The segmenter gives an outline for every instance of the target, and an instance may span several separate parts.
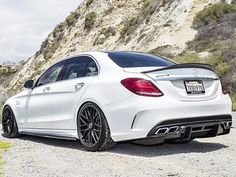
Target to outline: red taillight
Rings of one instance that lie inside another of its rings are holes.
[[[228,94],[228,91],[226,87],[222,81],[221,82],[221,86],[223,95],[224,94]]]
[[[163,93],[151,82],[150,81],[139,78],[128,78],[121,81],[121,83],[122,85],[132,92],[138,95],[144,96],[157,97],[163,96]]]

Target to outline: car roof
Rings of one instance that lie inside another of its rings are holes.
[[[109,50],[105,50],[103,51],[92,51],[82,52],[74,55],[68,56],[64,58],[58,60],[53,64],[55,64],[62,61],[67,60],[71,58],[82,56],[91,56],[96,58],[96,55],[106,54],[109,58],[109,54],[110,54],[117,55],[115,54],[122,55],[122,54],[129,55],[137,55],[152,56],[156,56],[164,59],[169,60],[173,62],[173,61],[168,58],[162,56],[154,55],[153,55],[139,51],[119,51]]]

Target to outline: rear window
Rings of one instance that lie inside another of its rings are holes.
[[[109,52],[108,55],[112,60],[114,62],[119,66],[123,68],[142,67],[153,67],[170,66],[175,64],[175,63],[169,60],[159,57],[147,54],[140,53],[124,52]]]

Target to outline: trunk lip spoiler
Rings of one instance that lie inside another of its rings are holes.
[[[212,65],[199,63],[187,63],[183,64],[177,64],[170,66],[158,69],[157,69],[146,71],[141,72],[144,74],[153,72],[158,71],[173,69],[184,68],[198,68],[210,70],[214,72],[214,67]]]

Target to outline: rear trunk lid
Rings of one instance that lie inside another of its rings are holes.
[[[130,70],[132,69],[124,69],[128,72],[140,72],[146,75],[155,81],[155,83],[158,87],[166,96],[170,96],[182,101],[202,101],[214,99],[219,94],[220,88],[220,84],[219,79],[215,73],[211,66],[203,64],[197,64],[179,64],[167,67],[163,67],[157,68],[150,70],[148,68],[136,69]]]

